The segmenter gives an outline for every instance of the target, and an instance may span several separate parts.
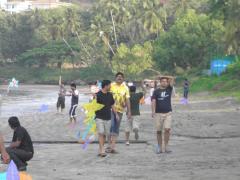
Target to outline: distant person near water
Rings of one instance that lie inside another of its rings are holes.
[[[5,147],[4,146],[4,141],[2,136],[0,133],[0,148],[1,160],[4,161],[2,162],[6,164],[9,163],[10,158],[7,152],[6,151]]]
[[[6,150],[12,160],[13,160],[17,167],[19,171],[26,171],[27,163],[27,161],[31,160],[33,158],[34,152],[32,141],[30,136],[26,129],[20,125],[20,123],[17,117],[10,117],[8,121],[9,125],[14,131],[12,142],[8,148]]]
[[[126,139],[126,145],[130,145],[129,139],[130,135],[130,133],[132,130],[135,134],[135,140],[137,140],[139,139],[139,135],[140,119],[139,120],[140,113],[140,109],[139,107],[141,99],[145,96],[146,92],[146,87],[145,89],[144,84],[142,81],[142,92],[136,92],[137,87],[133,85],[129,87],[130,93],[130,100],[131,114],[131,118],[129,119],[127,119],[125,131]]]
[[[107,149],[107,152],[113,153],[117,152],[115,150],[115,146],[117,138],[119,134],[119,130],[122,118],[124,112],[126,107],[127,107],[127,115],[128,119],[131,119],[131,114],[130,99],[129,101],[130,95],[128,86],[124,83],[124,74],[120,72],[118,72],[115,76],[115,82],[111,84],[111,89],[110,91],[113,95],[115,102],[114,107],[117,113],[118,117],[113,117],[115,116],[113,112],[113,116],[111,126],[111,147]]]
[[[57,111],[62,113],[65,108],[65,100],[66,90],[63,83],[62,84],[61,75],[59,78],[59,91],[58,96],[57,107]]]
[[[71,92],[70,90],[66,95],[67,96],[71,96],[71,107],[69,111],[70,120],[70,124],[72,123],[76,123],[77,121],[76,116],[77,118],[76,113],[76,109],[78,105],[79,99],[79,92],[76,88],[76,84],[75,83],[71,83],[70,88],[71,88]]]
[[[175,94],[175,93],[173,85],[174,78],[172,77],[167,76],[165,77],[160,77],[160,87],[155,90],[153,94],[152,101],[152,116],[154,119],[156,124],[157,138],[158,144],[157,148],[156,153],[160,153],[167,152],[167,153],[171,152],[168,147],[169,140],[170,136],[172,117],[171,113],[172,113],[171,97],[176,95]]]
[[[186,99],[188,99],[189,89],[190,84],[187,78],[186,80],[185,78],[183,86],[183,90],[184,94],[183,92],[183,97]]]
[[[114,101],[112,93],[109,92],[111,87],[111,81],[107,80],[103,80],[101,85],[102,85],[101,89],[96,95],[96,97],[97,103],[105,105],[104,106],[101,110],[97,111],[96,112],[96,117],[95,122],[96,120],[97,129],[99,137],[99,156],[101,157],[105,157],[106,155],[104,147],[104,144],[107,137],[110,136],[111,120],[111,110],[116,116],[118,120],[119,118],[115,109],[114,110],[114,105],[115,101]]]

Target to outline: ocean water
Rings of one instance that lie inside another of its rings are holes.
[[[7,86],[0,86],[0,116],[2,117],[17,116],[29,115],[33,114],[37,112],[40,112],[42,107],[47,107],[47,111],[56,111],[56,104],[58,96],[58,86],[36,85],[20,85],[19,88],[12,89],[7,95]],[[84,94],[84,92],[81,93],[81,89],[79,89],[80,93],[79,98],[79,103],[80,105],[89,101],[89,96]],[[66,109],[70,108],[71,97],[66,97]],[[69,90],[68,86],[66,89]]]

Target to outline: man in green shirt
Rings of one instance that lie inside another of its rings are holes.
[[[133,130],[135,134],[135,139],[138,140],[139,138],[139,133],[138,135],[140,123],[139,115],[140,117],[140,111],[139,107],[140,101],[144,97],[146,93],[146,90],[142,83],[142,86],[143,92],[140,92],[136,93],[136,86],[131,86],[129,87],[130,93],[130,101],[131,113],[132,115],[130,119],[127,119],[125,131],[126,137],[126,145],[130,145],[129,141],[130,131],[132,131]]]

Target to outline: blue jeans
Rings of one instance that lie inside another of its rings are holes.
[[[118,115],[120,119],[118,120],[120,121],[117,121],[116,116],[112,111],[111,120],[111,127],[110,131],[111,135],[115,135],[118,136],[119,134],[119,130],[123,114],[118,112]]]

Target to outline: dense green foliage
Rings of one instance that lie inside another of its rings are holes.
[[[64,80],[70,78],[74,79],[91,80],[110,76],[117,71],[122,71],[127,74],[129,79],[141,79],[151,71],[151,75],[162,73],[170,73],[183,76],[193,71],[198,71],[209,68],[209,63],[212,58],[230,54],[239,55],[240,29],[239,23],[240,15],[240,5],[239,0],[170,0],[147,0],[141,1],[137,0],[125,1],[94,0],[93,4],[84,8],[78,5],[67,6],[49,10],[38,10],[15,14],[0,12],[0,66],[11,68],[10,72],[18,67],[22,70],[27,69],[33,73],[29,78],[19,76],[19,80],[32,80],[36,81],[34,73],[37,74],[40,82],[55,81],[62,71]],[[66,70],[65,63],[71,64],[72,69]],[[14,75],[7,73],[9,79]],[[1,70],[0,75],[6,77]]]

